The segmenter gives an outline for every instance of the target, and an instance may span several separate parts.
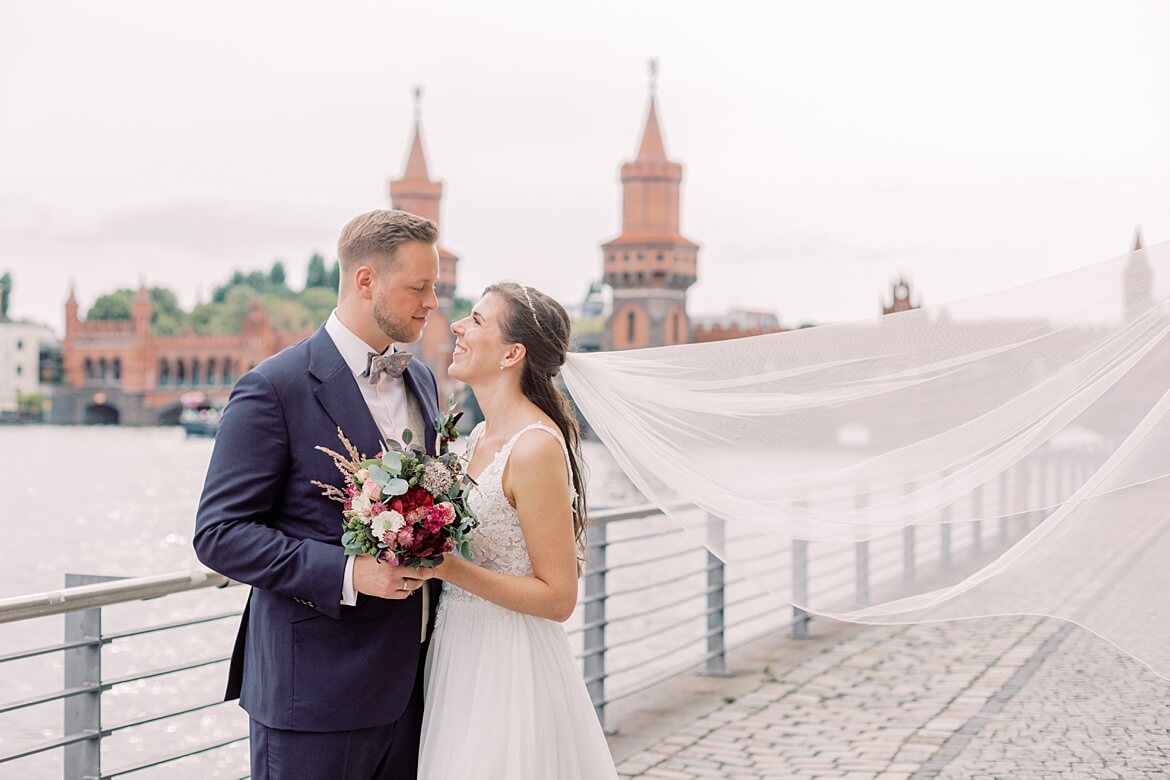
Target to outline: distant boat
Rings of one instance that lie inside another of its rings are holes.
[[[185,430],[187,437],[206,437],[213,438],[216,434],[221,414],[221,408],[205,401],[201,394],[189,394],[183,398],[184,406],[179,418],[179,425]],[[199,395],[198,399],[194,398],[195,395]]]

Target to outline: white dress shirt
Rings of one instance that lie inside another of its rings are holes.
[[[371,384],[362,374],[366,369],[370,352],[377,352],[343,324],[334,310],[325,324],[325,329],[350,369],[373,418],[381,432],[380,436],[398,438],[408,425],[405,382],[401,377],[391,378],[383,375],[377,384]],[[351,606],[357,605],[357,593],[353,585],[353,571],[355,558],[351,555],[347,560],[343,581],[341,604]]]

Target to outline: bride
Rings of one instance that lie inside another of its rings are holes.
[[[480,521],[470,540],[471,560],[449,555],[432,573],[445,582],[424,672],[425,699],[418,776],[424,780],[477,777],[529,780],[595,780],[618,777],[607,744],[561,624],[574,610],[586,508],[579,452],[579,431],[570,405],[553,382],[568,352],[570,322],[564,307],[541,292],[511,282],[490,285],[470,315],[451,326],[456,339],[449,375],[470,385],[486,418],[470,435],[466,471],[477,483],[468,502]]]

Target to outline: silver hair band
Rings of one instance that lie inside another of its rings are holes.
[[[521,286],[529,305],[535,323],[539,329],[543,330],[538,319],[533,301],[530,295],[528,286]]]

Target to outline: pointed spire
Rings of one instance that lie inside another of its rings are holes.
[[[71,278],[69,286],[69,295],[67,300],[67,304],[77,304],[77,300],[75,292],[76,284],[75,279]]]
[[[1138,251],[1143,249],[1142,237],[1140,224],[1135,227],[1135,234],[1134,245],[1132,251]]]
[[[638,160],[653,159],[666,159],[666,154],[657,116],[655,100],[652,95],[648,114],[637,157]]]
[[[413,138],[405,170],[403,176],[404,180],[430,180],[429,173],[421,140],[421,106],[422,90],[421,86],[416,86],[414,90],[414,113],[415,117]]]

